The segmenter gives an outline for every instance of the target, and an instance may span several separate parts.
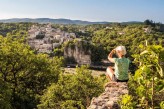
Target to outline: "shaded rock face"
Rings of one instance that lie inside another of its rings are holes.
[[[83,42],[79,42],[72,47],[68,46],[69,47],[65,47],[64,52],[64,58],[68,59],[69,62],[66,63],[71,64],[75,64],[76,63],[80,65],[85,65],[83,64],[88,65],[92,64],[91,63],[91,50],[89,48],[85,48],[82,44],[79,44]]]
[[[126,82],[112,82],[108,83],[105,87],[105,90],[99,97],[93,98],[90,105],[87,109],[120,109],[120,107],[117,102],[120,98],[121,95],[128,94],[128,87]]]
[[[161,25],[160,27],[160,31],[164,32],[164,25]]]

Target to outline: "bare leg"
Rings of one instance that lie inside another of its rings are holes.
[[[112,82],[112,78],[114,74],[114,71],[112,67],[108,67],[106,70],[106,74],[107,78],[111,80]]]

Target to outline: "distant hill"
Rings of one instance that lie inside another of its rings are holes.
[[[97,24],[109,24],[113,22],[104,22],[106,21],[102,22],[94,22],[86,21],[78,20],[64,19],[58,19],[44,18],[38,18],[34,19],[30,18],[13,18],[11,19],[6,19],[0,20],[0,22],[7,23],[11,23],[24,22],[28,22],[43,23],[47,23],[62,24],[78,24],[82,25]],[[142,22],[133,21],[131,22],[122,22],[125,23],[140,23]]]
[[[34,19],[28,18],[13,18],[11,19],[6,19],[0,20],[0,22],[6,23],[10,23],[23,22],[30,22],[43,23],[47,23],[62,24],[80,24],[84,25],[93,24],[107,24],[112,22],[91,22],[87,21],[77,20],[63,19],[58,19],[44,18],[38,18]]]
[[[144,22],[138,21],[131,21],[127,22],[122,22],[122,24],[142,24]]]

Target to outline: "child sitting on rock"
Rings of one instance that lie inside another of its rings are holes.
[[[111,62],[115,64],[114,69],[114,71],[112,67],[108,67],[106,71],[106,75],[111,81],[120,82],[127,82],[129,78],[128,77],[128,72],[130,60],[127,58],[125,58],[126,50],[125,46],[119,46],[117,47],[110,52],[108,56],[108,60]],[[115,54],[119,57],[117,58],[113,58],[113,54]]]

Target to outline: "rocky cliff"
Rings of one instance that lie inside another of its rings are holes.
[[[73,64],[76,63],[80,65],[86,64],[89,65],[91,64],[91,51],[89,47],[88,48],[88,43],[86,42],[79,41],[70,46],[65,47],[64,52],[64,56],[67,60],[68,65],[69,64]]]
[[[87,109],[120,109],[120,106],[118,105],[118,101],[120,98],[120,96],[128,93],[128,87],[126,82],[111,82],[109,83],[105,86],[105,90],[99,97],[93,98],[90,105]]]

